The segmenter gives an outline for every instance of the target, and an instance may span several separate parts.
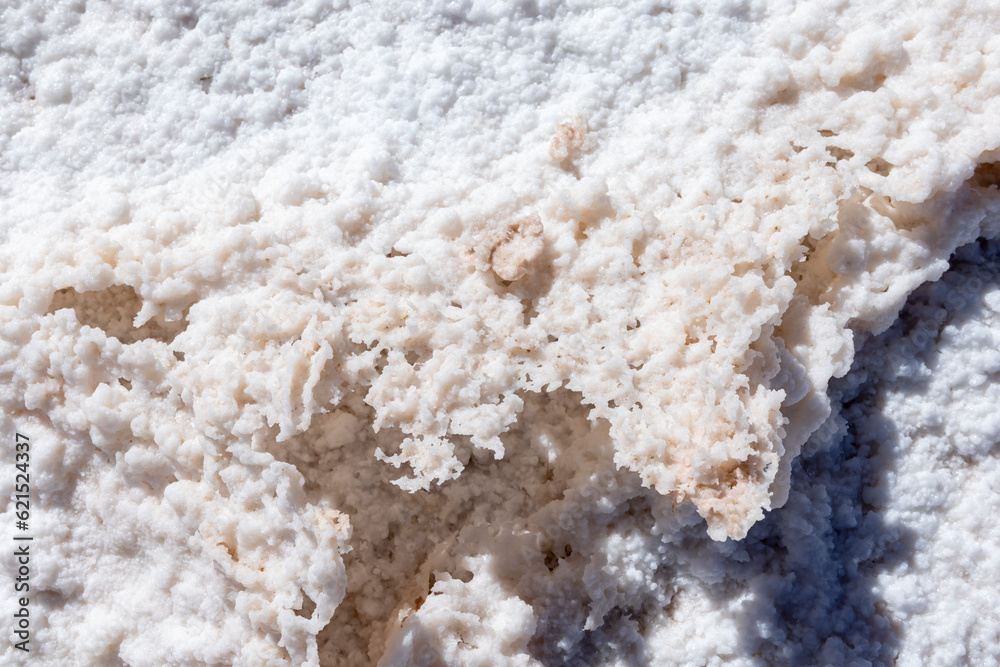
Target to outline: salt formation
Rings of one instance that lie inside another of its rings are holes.
[[[881,416],[858,409],[860,400],[845,413],[855,421],[859,441],[883,457],[896,457],[863,494],[886,524],[906,527],[894,549],[902,552],[876,575],[876,589],[894,621],[906,632],[896,660],[899,665],[995,664],[1000,660],[1000,618],[994,605],[1000,590],[1000,535],[989,521],[1000,509],[1000,475],[997,444],[1000,440],[1000,420],[997,415],[1000,386],[996,381],[1000,365],[1000,262],[1000,244],[995,241],[962,248],[956,256],[953,269],[938,283],[920,288],[894,329],[875,341],[853,380],[884,378],[872,397],[881,408]]]
[[[40,664],[558,664],[634,647],[657,664],[749,659],[754,653],[722,624],[672,622],[732,612],[685,583],[686,570],[712,585],[726,578],[701,551],[753,560],[741,543],[700,541],[693,534],[737,540],[791,496],[790,471],[804,443],[822,424],[835,424],[827,387],[850,368],[856,343],[889,327],[914,288],[943,274],[956,247],[996,232],[1000,45],[996,13],[948,3],[747,2],[603,3],[394,3],[384,6],[312,3],[254,7],[236,2],[50,6],[39,0],[1,9],[0,368],[6,442],[18,431],[33,438],[35,660]],[[5,646],[6,662],[26,658]]]

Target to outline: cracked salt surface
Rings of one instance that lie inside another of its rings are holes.
[[[256,6],[235,2],[64,4],[30,1],[0,8],[0,392],[5,442],[29,432],[33,443],[32,650],[30,657],[5,644],[3,661],[46,665],[679,664],[997,664],[997,412],[997,243],[1000,226],[1000,16],[988,8],[939,3],[714,2],[289,4]],[[1,628],[9,630],[16,602],[4,595]],[[9,539],[15,508],[8,501],[0,531]]]

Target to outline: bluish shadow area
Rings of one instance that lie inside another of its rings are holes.
[[[742,542],[714,542],[706,536],[704,523],[694,518],[682,528],[658,525],[664,514],[677,517],[684,507],[661,511],[663,499],[620,472],[620,485],[634,484],[630,501],[609,508],[597,503],[581,512],[575,534],[565,537],[576,558],[601,557],[603,546],[593,543],[593,535],[628,544],[640,557],[623,570],[634,585],[621,578],[606,594],[616,599],[595,629],[583,628],[592,604],[579,578],[581,568],[565,572],[553,557],[552,588],[535,601],[537,631],[531,645],[532,657],[547,667],[589,665],[715,664],[714,659],[743,667],[798,666],[892,666],[907,637],[882,598],[880,580],[915,560],[918,535],[911,527],[886,520],[890,489],[905,488],[905,480],[895,479],[905,453],[900,432],[913,425],[893,422],[879,402],[887,390],[926,397],[941,355],[938,346],[942,330],[984,317],[984,298],[997,309],[995,286],[1000,284],[1000,241],[979,241],[956,251],[950,270],[939,280],[916,289],[892,328],[861,343],[851,371],[829,387],[835,414],[808,444],[793,465],[791,490],[786,505],[767,514]],[[650,642],[681,642],[665,652]],[[656,633],[666,627],[678,628],[677,633]],[[737,632],[736,646],[731,643],[733,621]],[[682,598],[708,604],[674,603]],[[678,656],[664,663],[663,654]]]
[[[795,464],[789,501],[752,529],[745,542],[751,558],[760,568],[760,576],[749,573],[756,590],[743,619],[743,651],[769,665],[893,665],[905,630],[895,626],[878,593],[876,576],[914,557],[915,533],[906,526],[885,522],[880,511],[888,504],[886,477],[892,473],[901,450],[896,424],[882,414],[878,400],[878,387],[891,382],[895,390],[923,394],[940,357],[936,343],[942,328],[982,316],[983,295],[999,281],[1000,241],[980,241],[959,249],[952,259],[952,268],[939,280],[914,292],[893,328],[865,342],[848,376],[831,384],[831,397],[843,407],[836,445],[801,457]]]
[[[765,665],[892,665],[901,637],[880,605],[874,586],[874,576],[912,556],[913,532],[903,526],[886,523],[869,501],[867,490],[878,487],[880,479],[891,466],[899,445],[893,423],[876,418],[866,421],[867,432],[860,437],[853,422],[840,445],[796,463],[788,502],[752,529],[745,542],[752,561],[761,568],[761,574],[752,578],[755,594],[742,619],[743,643],[746,654],[759,657]]]

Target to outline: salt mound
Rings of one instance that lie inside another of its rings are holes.
[[[713,539],[737,538],[788,497],[791,462],[831,412],[827,383],[850,368],[856,340],[888,328],[912,289],[943,274],[954,248],[995,230],[1000,139],[1000,19],[988,11],[922,3],[634,3],[619,8],[582,4],[393,3],[384,7],[310,4],[254,8],[238,2],[54,7],[39,1],[3,8],[0,216],[0,369],[6,438],[28,433],[33,443],[36,635],[41,664],[166,663],[318,664],[317,633],[326,626],[355,628],[329,652],[408,661],[422,632],[524,665],[538,627],[523,572],[569,561],[567,528],[601,502],[616,507],[652,488],[656,512],[688,523],[693,506]],[[580,562],[594,603],[583,625],[595,628],[613,605],[617,569]],[[468,603],[460,616],[419,630],[423,599],[446,590]]]

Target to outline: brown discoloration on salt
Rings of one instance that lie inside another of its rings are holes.
[[[578,115],[573,121],[557,124],[556,133],[550,144],[549,151],[550,156],[559,163],[572,158],[578,153],[590,150],[593,146],[593,141],[589,134],[587,121]]]
[[[514,281],[524,276],[527,272],[532,262],[541,252],[544,246],[542,235],[543,227],[539,217],[534,213],[510,225],[504,233],[493,237],[493,244],[489,256],[490,268],[501,280]]]

